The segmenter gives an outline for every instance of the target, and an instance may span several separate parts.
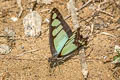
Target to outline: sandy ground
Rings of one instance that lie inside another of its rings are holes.
[[[6,55],[0,55],[0,80],[83,80],[83,76],[81,72],[81,66],[79,58],[79,56],[74,56],[74,57],[58,67],[55,68],[54,75],[50,76],[48,59],[51,55],[49,45],[49,29],[48,31],[49,26],[48,23],[46,23],[42,24],[42,35],[38,38],[25,37],[24,30],[23,22],[23,18],[29,13],[29,8],[31,8],[33,4],[30,0],[22,0],[23,10],[24,8],[23,14],[22,12],[21,18],[19,18],[17,22],[14,22],[9,18],[17,16],[20,10],[16,2],[16,0],[1,0],[0,3],[0,33],[2,34],[4,31],[5,27],[7,27],[11,28],[15,31],[17,40],[16,39],[15,44],[12,49],[11,53],[10,53]],[[100,14],[100,15],[105,21],[110,22],[110,20],[114,21],[112,22],[105,28],[103,28],[99,30],[95,30],[90,38],[92,39],[88,42],[88,47],[85,51],[88,56],[86,57],[88,68],[89,73],[87,79],[90,80],[116,80],[115,76],[119,77],[120,73],[115,71],[114,69],[113,69],[115,65],[108,61],[112,61],[113,57],[117,53],[114,53],[114,46],[120,44],[119,42],[120,30],[116,29],[120,23],[115,22],[120,18],[120,13],[119,15],[120,9],[118,13],[117,10],[116,8],[116,13],[111,13],[116,17],[112,18],[109,16],[104,14]],[[43,20],[43,22],[46,18],[50,19],[50,15],[49,11],[45,11],[41,12],[41,11],[46,9],[50,9],[50,10],[55,7],[58,8],[64,17],[68,15],[69,14],[67,8],[66,8],[68,0],[55,0],[52,4],[46,5],[41,3],[36,5],[35,10],[36,11],[40,14]],[[79,12],[80,14],[79,16],[85,19],[87,17],[91,17],[93,11],[88,9],[88,7],[87,7],[83,9],[83,10]],[[82,2],[80,0],[76,0],[76,7],[78,7],[82,6]],[[5,43],[7,44],[6,39],[2,37],[0,37],[0,44]],[[73,30],[73,26],[71,22],[71,18],[70,18],[65,21],[71,26],[72,31]],[[106,32],[116,36],[118,37],[108,36],[110,35],[99,34],[102,32]],[[27,53],[16,58],[17,55],[21,54],[27,51],[32,51]],[[85,26],[85,22],[84,21],[80,23],[80,25]],[[112,9],[109,9],[115,6],[115,5],[111,7],[109,7],[108,12]],[[116,75],[113,73],[116,72]],[[117,68],[118,70],[119,72],[119,68]],[[95,20],[98,21],[99,23],[99,20]]]

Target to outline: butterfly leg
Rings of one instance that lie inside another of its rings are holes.
[[[58,65],[60,65],[58,61],[57,63],[60,74],[62,74],[61,69],[60,71],[60,66]]]

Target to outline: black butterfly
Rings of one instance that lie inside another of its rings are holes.
[[[62,62],[69,58],[71,56],[72,56],[74,51],[77,50],[77,49],[85,44],[85,40],[87,40],[83,38],[81,34],[80,36],[80,29],[75,30],[77,31],[72,32],[72,31],[68,25],[63,18],[61,14],[58,10],[59,9],[53,8],[53,10],[51,12],[50,22],[49,27],[50,27],[49,30],[49,40],[50,48],[52,55],[51,59],[50,57],[48,61],[50,62],[50,66],[51,68],[56,66],[58,64],[56,63]]]

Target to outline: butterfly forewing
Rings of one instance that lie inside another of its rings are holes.
[[[51,18],[49,26],[50,24],[50,31],[49,29],[50,33],[50,40],[49,38],[50,42],[49,40],[50,44],[50,47],[52,55],[59,55],[62,49],[68,40],[72,35],[72,32],[68,25],[64,20],[62,16],[59,11],[55,8],[53,8],[53,10],[51,12]]]

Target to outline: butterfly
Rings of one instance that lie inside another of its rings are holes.
[[[72,31],[67,23],[66,23],[61,14],[58,10],[57,8],[53,8],[51,12],[51,14],[49,26],[49,40],[50,48],[52,56],[52,57],[49,58],[48,62],[50,62],[50,67],[52,68],[58,65],[58,63],[60,63],[66,60],[73,55],[73,52],[77,50],[77,49],[85,44],[85,38],[84,40],[81,34],[80,36],[80,29],[75,30],[77,31],[72,32]]]

